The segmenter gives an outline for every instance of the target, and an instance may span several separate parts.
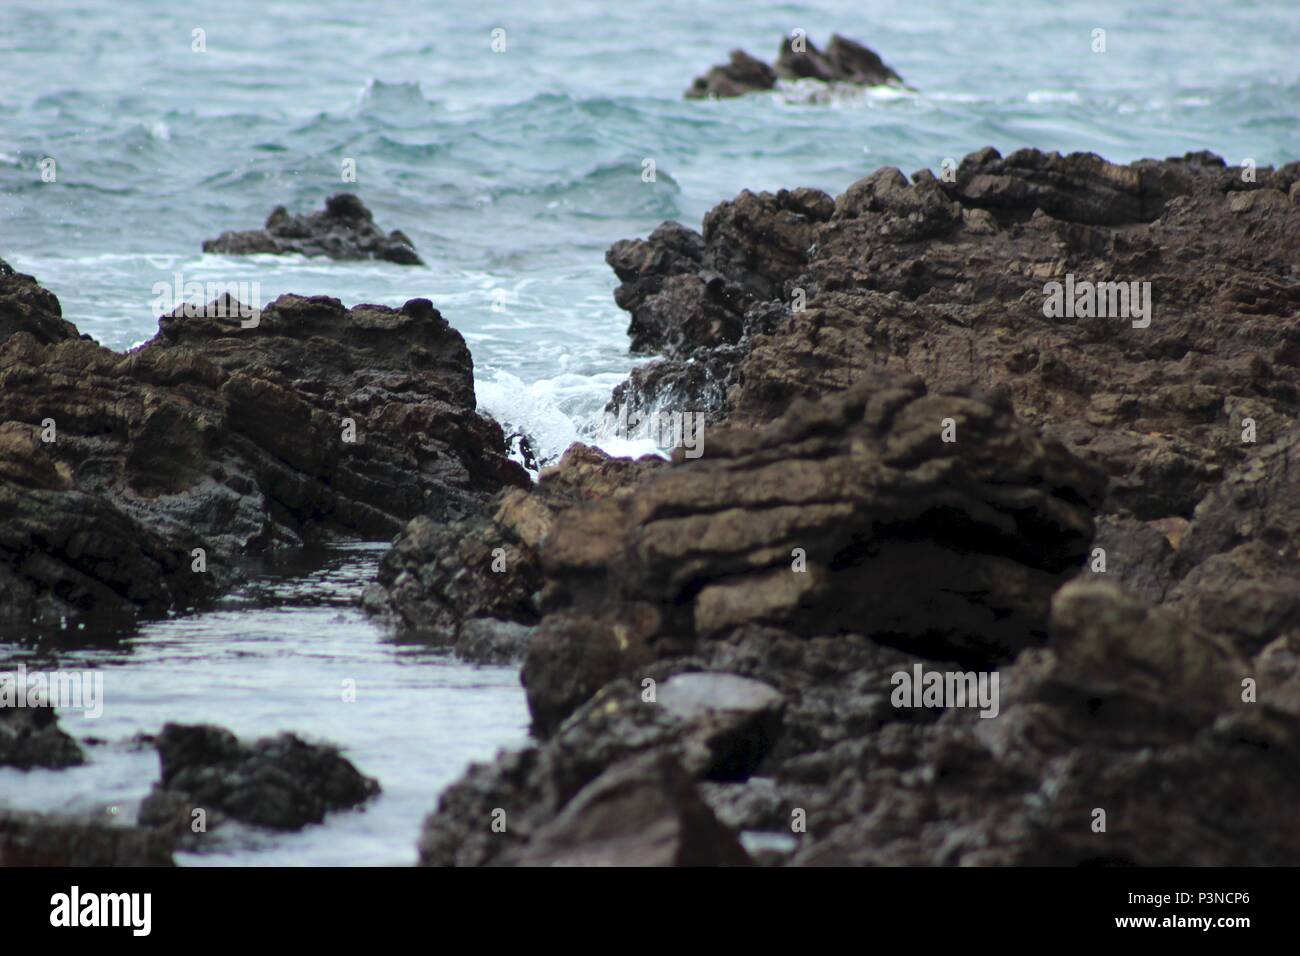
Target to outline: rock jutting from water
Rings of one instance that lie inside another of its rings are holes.
[[[207,832],[229,819],[274,830],[294,830],[324,821],[326,813],[359,806],[379,793],[379,782],[362,774],[332,746],[309,743],[288,732],[245,744],[224,728],[207,725],[166,724],[154,741],[160,756],[161,778],[140,806],[140,822],[186,837]],[[194,826],[196,819],[204,822],[201,829]]]
[[[612,493],[603,479],[616,464],[568,472],[578,487],[547,499],[547,483],[510,493],[509,518],[479,525],[482,545],[526,536],[531,635],[522,669],[537,742],[474,767],[442,794],[419,843],[422,863],[440,865],[591,863],[1293,865],[1300,861],[1300,550],[1300,240],[1300,164],[1243,171],[1207,153],[1116,166],[1096,156],[981,150],[934,173],[879,169],[834,198],[812,189],[741,195],[708,213],[701,234],[673,222],[609,250],[634,349],[664,356],[634,373],[619,397],[648,409],[708,410],[705,455],[627,473]],[[462,605],[491,615],[490,602],[457,600],[491,588],[490,565],[465,567],[452,588],[411,548],[389,570],[388,599],[417,620],[435,606],[453,629]],[[918,673],[997,688],[996,707],[942,694],[898,703],[899,678]]]
[[[256,322],[241,321],[242,305],[226,299],[161,317],[155,338],[128,353],[113,352],[82,336],[60,316],[57,300],[33,279],[5,268],[0,277],[0,440],[0,620],[8,629],[131,620],[203,603],[236,581],[235,559],[340,536],[389,538],[419,513],[452,520],[473,513],[502,487],[528,485],[526,472],[507,458],[501,427],[476,411],[472,360],[463,339],[426,299],[412,299],[399,308],[363,304],[349,310],[334,298],[285,295],[261,310]]]
[[[236,255],[260,254],[322,256],[338,260],[357,260],[374,259],[406,265],[423,265],[410,239],[398,229],[386,234],[374,225],[372,212],[352,193],[340,193],[327,198],[324,210],[306,214],[290,214],[282,205],[274,209],[261,230],[224,232],[216,238],[204,241],[202,248],[205,253]]]
[[[856,86],[902,86],[902,78],[870,48],[834,33],[825,51],[819,50],[809,38],[801,34],[784,38],[776,61],[771,66],[741,50],[733,50],[727,63],[717,65],[695,80],[685,94],[686,98],[730,98],[773,89],[781,79],[794,80],[810,79],[829,84],[846,84]]]

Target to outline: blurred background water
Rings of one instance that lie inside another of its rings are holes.
[[[429,297],[465,336],[474,355],[479,405],[506,423],[530,431],[547,457],[592,434],[611,389],[633,365],[604,253],[609,244],[675,218],[697,228],[706,210],[739,191],[812,185],[835,193],[880,165],[932,169],[982,146],[1095,151],[1116,162],[1210,148],[1232,162],[1283,163],[1300,157],[1300,21],[1295,0],[1020,2],[627,0],[483,0],[479,3],[225,0],[220,5],[172,0],[0,0],[0,256],[58,294],[67,318],[108,346],[127,349],[154,334],[153,285],[181,270],[187,280],[259,283],[264,302],[286,292],[335,295],[347,305]],[[297,837],[252,842],[206,862],[406,862],[431,795],[470,759],[523,736],[526,718],[514,670],[471,668],[390,643],[348,606],[355,583],[373,571],[373,553],[336,554],[285,585],[208,615],[153,625],[117,648],[71,652],[110,670],[109,705],[89,768],[59,774],[0,771],[0,801],[82,810],[136,799],[156,774],[154,753],[131,746],[131,734],[155,731],[164,719],[210,719],[249,734],[296,728],[336,740],[389,790],[375,808]],[[781,38],[797,27],[822,46],[833,30],[872,46],[917,91],[850,91],[816,104],[798,87],[722,102],[683,101],[682,90],[736,46],[772,60]],[[399,228],[413,239],[426,267],[200,254],[201,242],[225,230],[258,228],[276,204],[307,212],[338,190],[356,191],[385,230]],[[340,707],[330,694],[341,665],[372,673],[378,690],[367,707]],[[57,161],[57,182],[40,181],[44,158]],[[644,159],[656,161],[656,182],[641,181]],[[357,183],[342,181],[345,159],[356,161]],[[492,30],[504,29],[505,50],[492,51]],[[1092,52],[1097,29],[1105,30],[1106,52]],[[194,30],[203,30],[206,52],[194,52]]]

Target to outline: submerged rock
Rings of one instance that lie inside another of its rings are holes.
[[[261,254],[323,256],[338,260],[376,259],[407,265],[423,265],[410,239],[398,230],[385,234],[374,225],[372,212],[354,194],[340,193],[328,198],[323,211],[300,215],[290,214],[283,206],[275,207],[262,230],[224,233],[203,243],[203,252],[236,255]]]
[[[323,821],[327,812],[355,807],[379,793],[379,782],[363,775],[332,746],[308,743],[288,732],[243,745],[229,730],[209,725],[181,725],[168,723],[156,739],[161,765],[161,779],[140,807],[141,823],[168,827],[182,833],[193,830],[191,824],[200,809],[209,828],[227,818],[272,829],[292,830]]]

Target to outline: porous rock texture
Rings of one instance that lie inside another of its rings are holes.
[[[506,458],[502,429],[475,411],[472,360],[462,338],[426,299],[412,299],[400,308],[361,305],[349,310],[334,298],[282,295],[250,323],[233,300],[222,299],[187,317],[184,306],[159,320],[159,333],[138,349],[118,354],[86,338],[61,317],[57,299],[34,280],[4,267],[0,274],[0,495],[0,623],[7,627],[66,626],[74,619],[100,626],[200,604],[234,582],[236,558],[342,535],[379,539],[391,537],[418,513],[451,520],[476,512],[502,487],[528,485],[527,473]]]
[[[810,189],[742,195],[713,209],[699,234],[674,222],[610,250],[635,350],[661,353],[615,396],[647,409],[708,410],[703,457],[645,471],[614,494],[552,508],[530,557],[539,613],[523,671],[537,742],[474,767],[441,795],[419,844],[423,863],[1004,864],[1297,864],[1300,850],[1300,562],[1297,557],[1300,415],[1300,164],[1243,171],[1205,153],[1118,166],[1095,156],[983,150],[935,175],[879,169],[834,198]],[[996,715],[953,702],[915,708],[896,695],[898,678],[922,670],[998,677]],[[1049,283],[1139,282],[1128,312],[1048,316]]]
[[[373,223],[373,214],[355,194],[340,193],[328,198],[322,211],[302,215],[291,214],[281,205],[274,209],[261,230],[224,232],[216,238],[204,241],[203,252],[236,255],[260,254],[322,256],[338,260],[357,260],[374,259],[406,265],[423,265],[410,239],[398,229],[386,234]]]

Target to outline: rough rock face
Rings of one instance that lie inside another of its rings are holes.
[[[546,617],[531,647],[523,674],[536,730],[546,733],[600,686],[640,664],[689,650],[691,642],[749,624],[773,625],[806,635],[862,629],[879,641],[980,665],[1003,660],[1045,636],[1047,608],[1054,590],[1080,566],[1093,535],[1092,510],[1104,491],[1100,477],[1064,452],[1015,425],[1007,408],[976,397],[926,395],[919,380],[882,377],[816,404],[798,406],[770,428],[721,430],[710,434],[704,458],[644,480],[631,495],[572,509],[552,531],[542,551]],[[953,422],[955,441],[943,441],[944,423]]]
[[[451,647],[462,657],[482,662],[521,660],[540,618],[541,569],[538,550],[563,513],[580,501],[623,494],[639,477],[663,465],[659,458],[613,459],[594,448],[575,443],[556,465],[543,471],[535,491],[510,489],[497,496],[495,508],[449,524],[421,515],[408,524],[382,559],[377,580],[363,595],[363,606],[404,636]]]
[[[695,80],[685,94],[687,98],[728,98],[773,88],[779,79],[811,79],[829,83],[842,83],[860,86],[902,85],[902,79],[871,49],[834,33],[826,50],[821,52],[809,38],[784,37],[776,63],[771,67],[742,50],[732,50],[729,63],[717,65]]]
[[[674,223],[610,250],[635,347],[667,356],[633,375],[616,399],[712,412],[703,456],[641,475],[617,497],[571,506],[539,541],[540,615],[523,670],[538,743],[469,770],[426,820],[420,855],[425,864],[735,861],[733,836],[753,863],[808,865],[1294,865],[1300,861],[1300,559],[1300,396],[1294,384],[1300,317],[1300,163],[1246,175],[1208,154],[1118,166],[1093,156],[981,150],[940,178],[879,169],[835,199],[812,191],[741,197],[712,211],[700,235]],[[1144,282],[1125,308],[1048,315],[1049,282]],[[900,678],[925,673],[986,679],[989,701],[899,697]],[[606,808],[623,806],[636,824],[620,828]]]
[[[0,703],[0,765],[21,769],[44,768],[60,768],[82,764],[85,759],[80,747],[73,738],[60,728],[55,710],[50,707],[10,706]],[[0,674],[0,682],[5,676]]]
[[[115,353],[77,335],[75,328],[58,317],[56,302],[27,276],[0,276],[0,309],[14,302],[34,304],[0,313],[11,334],[0,345],[0,581],[5,595],[0,617],[9,627],[92,613],[95,624],[197,604],[231,583],[233,557],[337,534],[377,538],[394,534],[417,513],[452,520],[475,511],[504,485],[527,485],[526,473],[505,457],[501,428],[475,412],[472,363],[463,340],[425,299],[413,299],[399,309],[366,305],[349,310],[333,298],[282,296],[261,312],[257,327],[243,328],[237,304],[224,299],[196,317],[163,316],[156,337],[128,354]]]
[[[0,809],[0,867],[71,867],[173,866],[171,837],[153,828],[119,826],[32,813]]]
[[[262,254],[324,256],[338,260],[376,259],[407,265],[423,265],[410,239],[397,229],[386,235],[374,225],[372,212],[353,194],[341,193],[327,198],[324,211],[300,215],[289,214],[283,206],[276,207],[269,216],[263,229],[243,232],[229,231],[203,243],[203,252],[239,255]]]
[[[802,50],[797,51],[794,37],[784,37],[775,70],[781,78],[800,79],[814,79],[826,82],[838,82],[864,86],[901,85],[902,78],[874,52],[865,46],[834,33],[824,53],[818,50],[811,40],[804,38]]]
[[[323,821],[327,812],[350,808],[365,802],[379,792],[378,782],[363,775],[333,747],[307,743],[289,733],[243,745],[229,731],[209,725],[181,725],[168,723],[156,739],[161,765],[161,779],[141,805],[140,822],[190,833],[194,809],[204,809],[209,829],[227,818],[277,830],[292,830]]]
[[[989,148],[966,157],[947,183],[922,170],[910,184],[896,169],[879,169],[835,199],[808,196],[800,205],[816,211],[798,242],[779,196],[742,196],[711,211],[702,237],[679,226],[612,247],[608,256],[623,284],[617,297],[636,325],[659,330],[645,342],[668,359],[640,370],[638,401],[715,409],[714,415],[747,422],[770,421],[794,400],[844,389],[874,368],[908,371],[939,391],[968,386],[1009,392],[1018,414],[1107,471],[1111,478],[1110,510],[1146,521],[1190,517],[1193,508],[1251,446],[1241,441],[1243,419],[1253,418],[1265,443],[1293,426],[1298,394],[1293,379],[1300,298],[1292,277],[1300,266],[1300,208],[1287,197],[1300,165],[1257,170],[1254,183],[1210,155],[1118,166],[1091,155],[1062,156],[1024,149],[1004,159]],[[1133,328],[1138,317],[1045,317],[1046,285],[1074,281],[1149,283],[1150,326]],[[711,303],[674,298],[673,308],[654,308],[664,286],[688,275],[704,276],[717,287],[752,289],[757,300],[745,313],[764,316],[763,330],[718,344]],[[765,256],[772,236],[783,254]],[[717,223],[736,217],[734,233]],[[684,359],[702,371],[682,373]]]
[[[79,337],[75,326],[63,319],[59,301],[54,294],[42,288],[33,277],[15,272],[9,264],[0,258],[0,342],[19,331],[26,331],[42,345]]]

